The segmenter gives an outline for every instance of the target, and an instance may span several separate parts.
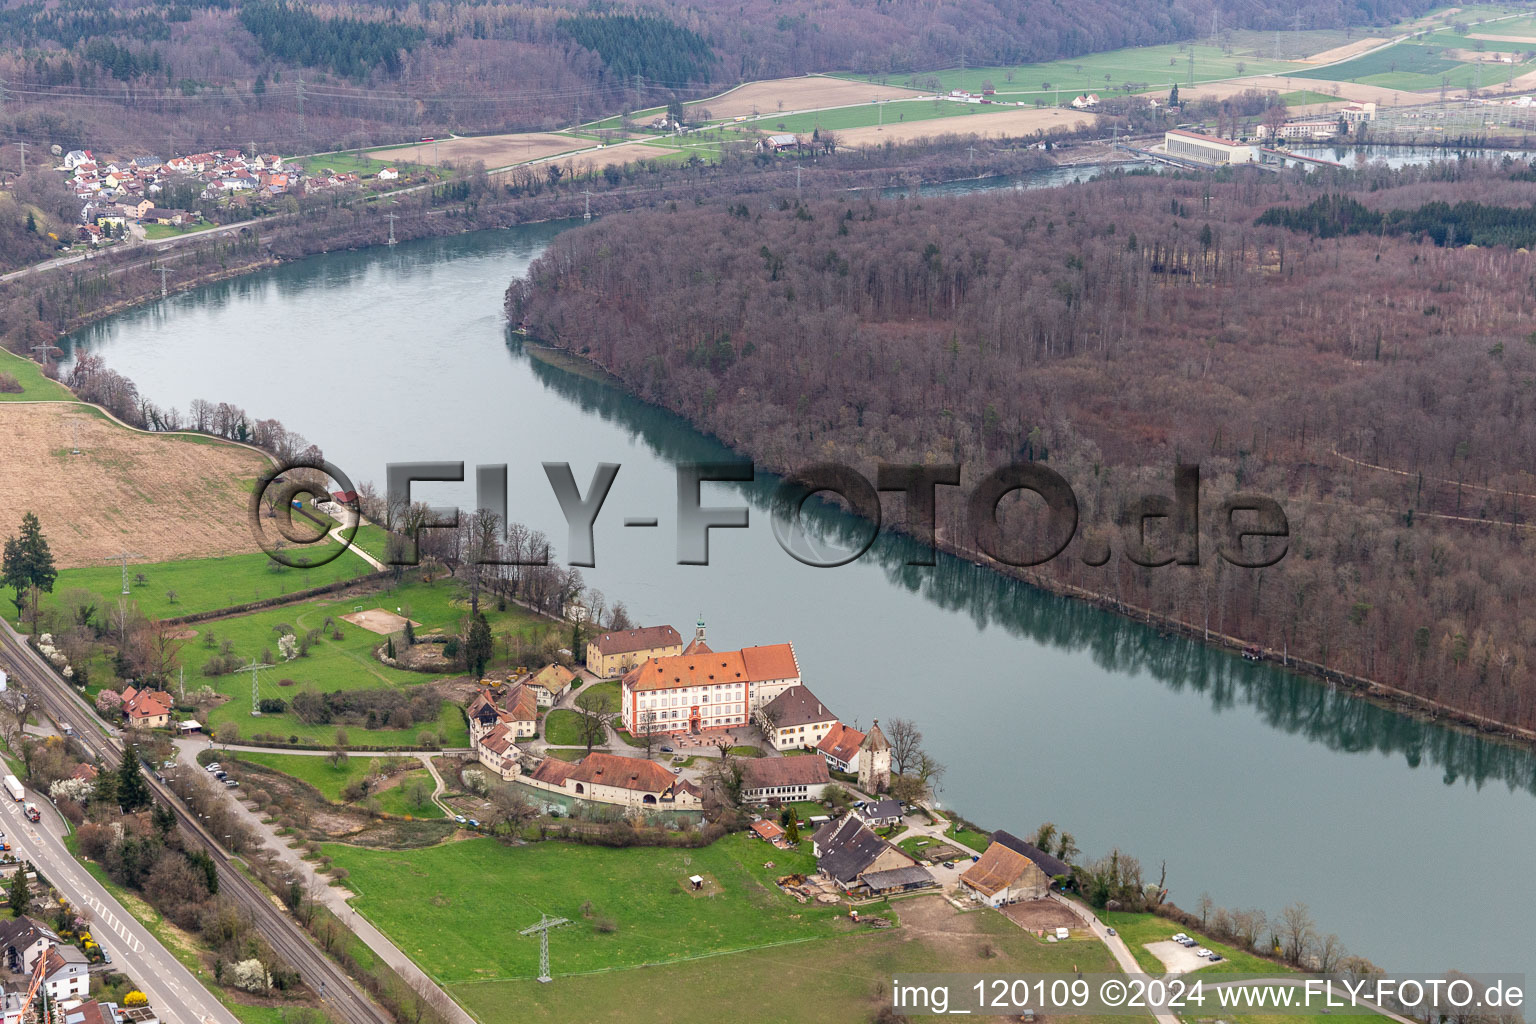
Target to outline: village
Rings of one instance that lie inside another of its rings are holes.
[[[151,228],[187,230],[207,224],[202,208],[254,214],[258,203],[368,185],[390,187],[401,180],[400,169],[384,166],[365,180],[360,174],[323,168],[314,174],[276,154],[229,149],[176,156],[166,160],[152,154],[125,159],[98,158],[92,150],[82,149],[54,154],[62,159],[57,168],[81,202],[77,241],[102,245],[129,238],[157,238]]]

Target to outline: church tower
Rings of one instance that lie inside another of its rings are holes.
[[[706,654],[713,653],[706,641],[706,634],[705,623],[701,612],[697,620],[695,636],[683,651],[684,655]]]

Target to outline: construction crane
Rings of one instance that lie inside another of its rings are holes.
[[[26,1019],[27,1012],[40,991],[43,991],[45,1011],[42,1015],[43,1019],[47,1020],[46,1005],[46,992],[43,988],[43,982],[46,964],[47,951],[45,950],[38,958],[26,997],[22,1005],[18,1016],[22,1019]]]

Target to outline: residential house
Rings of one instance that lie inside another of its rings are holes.
[[[1072,107],[1079,110],[1088,109],[1098,106],[1101,102],[1100,98],[1097,94],[1091,93],[1085,93],[1074,98],[1071,102]]]
[[[750,830],[755,836],[771,843],[777,843],[784,837],[785,831],[778,823],[764,819],[751,824]]]
[[[903,816],[902,802],[894,799],[884,799],[865,803],[862,807],[855,809],[853,813],[857,815],[873,828],[886,827],[900,824]]]
[[[179,226],[189,223],[195,217],[186,211],[175,209],[165,209],[151,207],[142,214],[142,220],[147,223]]]
[[[534,693],[539,707],[552,707],[574,684],[579,678],[575,672],[557,663],[551,663],[524,684]]]
[[[821,758],[812,756],[772,757],[747,759],[744,764],[741,795],[743,802],[820,800],[831,781],[825,762]]]
[[[757,142],[757,148],[764,152],[779,152],[799,146],[800,142],[799,138],[793,134],[773,134]]]
[[[999,830],[993,834],[992,840],[1026,857],[1038,866],[1049,879],[1071,876],[1073,872],[1072,867],[1060,859],[1015,836],[1008,832]]]
[[[378,171],[376,176],[379,181],[391,181],[399,179],[399,171],[392,167],[388,167]]]
[[[857,770],[859,787],[866,792],[873,794],[889,789],[891,770],[891,748],[876,719],[861,744]]]
[[[35,968],[37,960],[51,946],[61,942],[60,937],[43,925],[27,916],[0,920],[0,963],[13,973],[29,973]]]
[[[857,772],[861,747],[866,738],[865,733],[839,722],[832,726],[816,747],[826,762],[830,770],[851,773]]]
[[[796,749],[814,749],[838,722],[836,717],[804,684],[784,690],[754,710],[754,719],[775,749],[781,751]]]
[[[994,840],[977,862],[961,875],[960,881],[963,887],[971,892],[974,898],[993,907],[1025,900],[1044,898],[1049,893],[1050,878],[1029,858]]]
[[[620,676],[650,659],[680,655],[682,651],[681,637],[677,630],[668,624],[599,634],[589,642],[586,655],[586,667],[600,678],[606,679]]]
[[[146,198],[135,198],[118,203],[126,213],[131,214],[134,218],[142,220],[154,207],[154,203]]]
[[[51,1001],[77,997],[88,996],[90,981],[87,958],[80,949],[72,945],[51,945],[44,956],[43,987]]]
[[[66,170],[73,170],[81,164],[93,161],[93,154],[88,150],[72,150],[65,155],[63,161],[63,165]]]
[[[22,1008],[26,1005],[27,986],[23,984],[6,984],[0,986],[0,1024],[23,1024]],[[116,1022],[108,1022],[108,1024],[116,1024]]]
[[[623,727],[631,733],[699,733],[742,726],[750,721],[752,711],[789,688],[801,685],[799,667],[791,644],[778,644],[725,652],[652,658],[626,673],[621,680],[621,715]]]
[[[63,1017],[64,1024],[120,1024],[117,1005],[110,1003],[103,1004],[93,999],[64,1010]]]
[[[823,825],[812,837],[812,851],[818,862],[818,870],[846,891],[868,888],[862,879],[866,874],[890,871],[917,866],[915,859],[877,835],[855,816],[848,815]]]
[[[469,705],[467,709],[472,746],[499,724],[504,725],[518,739],[532,738],[537,732],[537,700],[532,690],[519,683],[510,688],[504,700],[504,706],[498,706],[488,689],[482,690]]]
[[[521,780],[524,784],[588,801],[653,810],[702,810],[702,793],[697,787],[653,761],[595,752],[572,764],[553,757],[541,761],[534,771]]]
[[[174,703],[172,697],[163,691],[138,689],[130,685],[122,693],[122,708],[129,725],[136,728],[163,728],[168,726],[170,714]]]
[[[89,782],[93,781],[97,778],[99,773],[97,768],[90,764],[82,762],[77,764],[71,774],[71,778]]]
[[[472,744],[478,761],[505,780],[511,780],[522,773],[522,753],[516,745],[518,737],[507,724],[499,722]]]

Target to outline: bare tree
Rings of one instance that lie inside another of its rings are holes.
[[[579,716],[579,729],[581,738],[589,755],[597,743],[606,741],[608,723],[616,716],[611,697],[607,692],[598,692],[590,689],[576,697],[575,706]]]
[[[1278,929],[1282,947],[1282,953],[1286,960],[1295,965],[1301,965],[1303,960],[1312,950],[1316,941],[1315,925],[1306,904],[1298,902],[1288,905],[1282,912]]]
[[[891,765],[893,773],[905,775],[915,766],[921,747],[923,735],[911,720],[899,717],[890,720],[888,727],[883,730],[891,747]]]

